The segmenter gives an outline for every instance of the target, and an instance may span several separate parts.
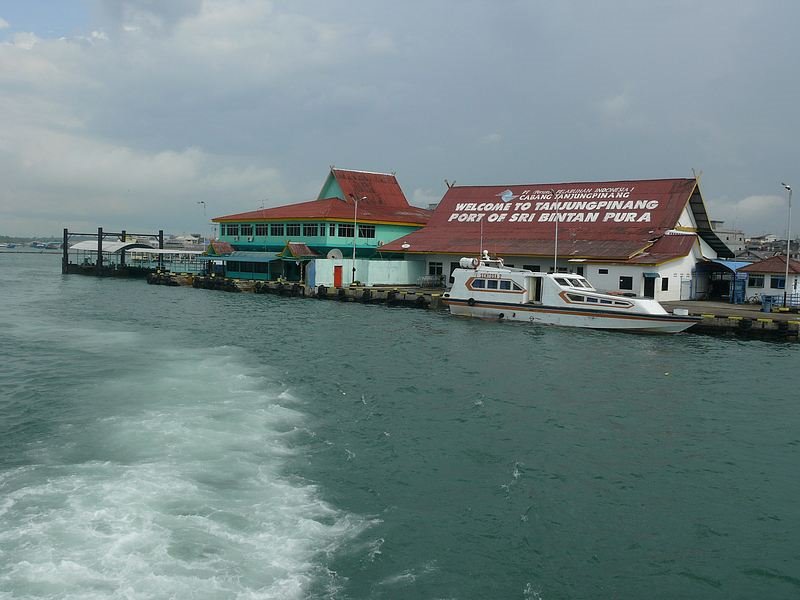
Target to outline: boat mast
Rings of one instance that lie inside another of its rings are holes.
[[[556,191],[553,189],[551,189],[551,194],[554,204],[555,202],[556,217],[555,226],[554,249],[554,257],[553,274],[557,273],[558,240],[558,227],[560,218],[559,211],[558,203],[556,200]]]

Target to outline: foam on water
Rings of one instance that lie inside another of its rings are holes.
[[[63,396],[59,412],[50,414],[51,426],[47,436],[30,434],[20,448],[22,466],[0,471],[0,588],[16,597],[145,598],[304,598],[310,585],[331,578],[325,561],[339,546],[362,531],[367,523],[324,502],[316,486],[293,472],[292,466],[308,436],[301,401],[280,383],[274,370],[251,364],[243,350],[229,346],[201,350],[173,348],[142,353],[140,335],[123,331],[118,335],[84,329],[68,342],[62,336],[64,327],[48,334],[44,325],[26,326],[26,333],[51,344],[74,345],[114,338],[116,343],[82,380],[61,386],[43,384],[40,395]]]

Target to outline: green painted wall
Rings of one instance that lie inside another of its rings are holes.
[[[329,173],[328,177],[317,199],[321,199],[337,197],[343,200],[346,200],[340,186],[332,173]]]
[[[345,257],[352,255],[353,237],[330,236],[329,223],[320,223],[320,228],[324,225],[325,235],[309,236],[300,235],[294,236],[243,236],[220,235],[218,239],[229,243],[237,250],[276,252],[284,249],[288,241],[304,243],[319,254],[324,255],[333,248],[339,248]],[[358,256],[368,257],[378,253],[380,246],[421,228],[417,226],[387,225],[375,224],[375,238],[356,238],[356,250]],[[347,221],[343,224],[353,224]],[[255,231],[255,223],[252,230]]]

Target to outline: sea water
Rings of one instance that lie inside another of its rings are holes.
[[[4,252],[0,262],[0,598],[355,599],[800,598],[800,421],[798,379],[800,345],[697,335],[650,336],[459,319],[440,312],[157,286],[140,281],[60,275],[60,255]]]

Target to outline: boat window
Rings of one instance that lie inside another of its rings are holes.
[[[606,299],[600,299],[600,303],[602,304],[606,304],[610,305],[614,303],[610,300]]]
[[[512,282],[513,288],[515,290],[519,291],[523,291],[523,287],[516,283],[517,282]]]
[[[598,303],[598,299],[593,297],[587,297],[587,302],[592,303]]]
[[[569,283],[565,278],[557,277],[553,279],[560,285],[569,287]]]
[[[511,290],[511,284],[512,282],[508,280],[501,280],[499,284],[499,289],[504,290]]]
[[[578,302],[583,302],[585,301],[584,296],[570,293],[571,294],[567,294],[567,296],[571,301]]]
[[[498,289],[498,280],[489,280],[485,283],[487,283],[487,288],[490,289]]]
[[[481,279],[474,279],[472,283],[472,287],[475,288],[485,288],[486,286],[486,281]]]
[[[569,280],[570,284],[574,287],[583,287],[581,282],[579,279],[575,279],[571,278]]]
[[[630,304],[626,302],[615,301],[614,304],[616,306],[630,307]]]

